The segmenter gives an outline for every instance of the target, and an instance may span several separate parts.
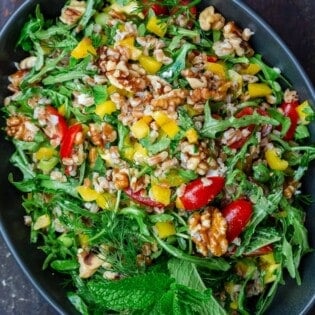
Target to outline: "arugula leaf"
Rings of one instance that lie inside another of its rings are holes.
[[[199,292],[205,292],[207,289],[200,276],[197,269],[195,264],[185,261],[177,259],[171,259],[168,263],[168,268],[170,272],[171,276],[175,278],[176,282],[182,285],[186,286]],[[212,315],[214,314],[219,315],[223,315],[227,314],[226,312],[209,291],[207,300],[199,304],[199,308],[200,314],[208,315]]]
[[[179,117],[178,118],[179,122],[179,126],[185,131],[186,131],[191,128],[195,128],[194,123],[192,119],[189,115],[187,111],[182,107],[179,107],[178,112]]]
[[[202,258],[195,256],[194,256],[187,254],[181,250],[172,245],[165,242],[159,238],[155,235],[154,236],[155,238],[158,243],[163,249],[174,257],[175,257],[184,261],[190,262],[195,264],[198,266],[210,269],[211,270],[218,270],[225,271],[229,270],[231,266],[230,265],[225,259],[219,258]]]
[[[141,145],[142,145],[147,149],[150,154],[154,154],[153,155],[165,150],[170,146],[171,140],[167,136],[163,136],[155,142],[153,143],[151,143],[150,137],[147,137],[140,140]]]
[[[102,85],[97,85],[93,87],[93,91],[94,101],[96,105],[97,105],[107,100],[108,99],[108,95],[106,87]]]
[[[189,43],[185,43],[177,53],[175,57],[175,61],[172,63],[162,68],[162,69],[158,74],[165,79],[170,82],[172,82],[178,78],[182,70],[185,69],[186,65],[186,56],[190,50],[195,49],[195,45],[193,45]]]
[[[245,127],[251,125],[260,125],[269,124],[275,126],[279,125],[278,121],[270,117],[260,115],[255,112],[254,114],[241,117],[242,118],[231,117],[227,119],[221,120],[215,119],[211,116],[211,112],[209,103],[207,103],[205,107],[205,121],[201,133],[205,137],[216,138],[217,134],[226,130],[229,128],[236,128]]]

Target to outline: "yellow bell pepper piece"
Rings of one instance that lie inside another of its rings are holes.
[[[81,247],[84,248],[88,246],[89,244],[89,239],[88,235],[82,233],[78,235],[78,240]]]
[[[63,116],[67,115],[66,114],[66,107],[64,104],[59,107],[58,108],[58,113]]]
[[[222,64],[215,62],[207,62],[205,66],[205,69],[212,72],[212,73],[217,75],[222,78],[226,78],[226,67]]]
[[[35,230],[39,230],[45,228],[46,228],[51,224],[51,220],[49,215],[48,214],[44,214],[44,215],[39,216],[35,222],[33,228]]]
[[[296,107],[296,110],[298,114],[300,121],[301,124],[306,125],[310,123],[310,122],[307,118],[312,115],[314,114],[314,112],[310,105],[308,101],[307,100],[303,102],[303,103]]]
[[[149,134],[150,130],[150,128],[144,119],[141,119],[137,121],[131,126],[131,132],[133,136],[137,139],[141,139],[145,137]]]
[[[117,110],[116,105],[113,101],[109,100],[105,101],[96,105],[95,112],[102,120],[103,118],[106,114],[110,115],[111,114]]]
[[[175,204],[177,209],[184,210],[185,208],[180,198],[178,197],[177,196]]]
[[[49,159],[54,156],[57,156],[57,152],[54,148],[50,147],[42,147],[35,153],[35,157],[37,160],[48,159]]]
[[[161,126],[161,128],[170,138],[174,138],[179,131],[180,130],[178,125],[176,121],[173,119]]]
[[[151,186],[150,193],[151,196],[154,200],[163,204],[166,206],[170,204],[171,191],[169,187],[160,185],[159,184],[155,184]]]
[[[159,237],[162,238],[166,238],[168,237],[176,234],[176,230],[173,222],[171,221],[168,221],[164,222],[157,222],[155,225],[156,231]]]
[[[272,94],[272,89],[265,83],[249,83],[248,86],[248,91],[249,95],[251,98],[264,97],[269,95]]]
[[[108,193],[102,193],[104,194],[99,194],[99,196],[95,199],[96,203],[100,208],[104,209],[113,210],[115,205],[116,199],[112,194]]]
[[[186,131],[185,135],[189,143],[194,144],[198,142],[198,135],[197,131],[193,128],[191,128]]]
[[[157,111],[152,114],[153,119],[155,120],[159,127],[160,127],[170,121],[170,119],[168,115],[160,111]]]
[[[255,75],[261,70],[261,67],[257,64],[250,63],[246,68],[242,68],[239,72],[240,74]]]
[[[268,164],[271,169],[276,170],[283,171],[287,169],[289,164],[288,161],[284,160],[281,159],[275,149],[267,149],[265,152],[265,157]]]
[[[167,31],[167,23],[163,22],[155,16],[151,16],[148,21],[146,27],[148,31],[160,37],[164,37]]]
[[[121,40],[117,42],[115,46],[121,46],[126,47],[129,49],[130,53],[130,59],[133,60],[138,60],[142,53],[142,51],[134,46],[135,42],[135,38],[133,37],[128,37],[126,38]]]
[[[96,50],[94,47],[90,38],[84,37],[72,51],[71,54],[71,56],[77,59],[85,58],[86,57],[90,54],[95,55],[97,54]]]
[[[99,196],[100,194],[93,189],[89,187],[85,186],[77,186],[76,189],[80,195],[83,200],[87,202],[95,201]]]
[[[178,133],[179,129],[179,128],[176,121],[175,120],[170,118],[167,114],[163,113],[164,112],[156,111],[158,112],[154,112],[152,116],[153,118],[161,129],[166,133],[166,135],[172,138]]]
[[[152,75],[158,72],[162,66],[162,63],[157,61],[156,59],[150,56],[141,55],[139,58],[139,62],[146,72]]]

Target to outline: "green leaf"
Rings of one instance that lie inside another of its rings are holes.
[[[140,310],[145,309],[159,301],[164,292],[168,290],[173,281],[166,275],[162,273],[147,273],[142,275],[136,276],[115,281],[97,280],[92,280],[87,283],[87,287],[93,296],[95,304],[102,306],[103,308],[117,311],[130,310]]]
[[[108,95],[106,87],[102,85],[97,85],[93,87],[93,91],[94,101],[96,105],[97,105],[104,102],[108,99]]]
[[[240,118],[232,117],[223,120],[215,119],[211,116],[211,112],[209,102],[205,107],[205,121],[201,133],[205,137],[216,138],[218,133],[223,132],[228,129],[234,127],[232,128],[236,128],[245,127],[251,125],[262,125],[269,124],[275,126],[279,125],[279,122],[271,117],[259,115],[256,111],[253,115],[247,115]]]
[[[207,289],[199,274],[195,264],[187,261],[176,259],[171,259],[168,263],[168,268],[170,272],[171,276],[175,278],[176,282],[182,285],[192,289],[199,293],[199,294],[207,292],[207,299],[198,303],[199,313],[205,315],[223,315],[227,314],[226,312],[218,302],[213,296],[211,292],[207,291]]]

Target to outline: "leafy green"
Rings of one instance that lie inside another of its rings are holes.
[[[251,115],[247,115],[240,118],[232,117],[222,120],[216,119],[211,116],[211,112],[209,102],[205,107],[205,121],[201,133],[205,137],[216,138],[217,134],[226,130],[229,128],[236,128],[245,127],[251,125],[262,125],[269,124],[275,126],[279,125],[278,121],[270,117],[260,115],[256,112]]]

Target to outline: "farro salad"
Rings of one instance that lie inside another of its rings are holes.
[[[3,109],[6,120],[6,134],[17,148],[10,161],[21,171],[22,179],[8,176],[13,185],[24,193],[25,222],[30,228],[30,239],[47,255],[42,268],[64,273],[68,283],[68,298],[81,314],[262,314],[269,306],[286,272],[300,284],[301,280],[298,269],[302,256],[310,251],[303,208],[310,202],[309,197],[301,193],[300,182],[310,163],[315,157],[315,148],[306,144],[309,138],[308,125],[315,116],[308,100],[300,100],[298,94],[277,68],[267,65],[263,57],[251,47],[250,39],[253,33],[249,28],[242,29],[233,21],[229,21],[211,5],[201,10],[197,9],[198,0],[134,1],[71,0],[67,2],[56,20],[45,20],[38,6],[22,29],[18,44],[27,54],[26,58],[17,64],[17,71],[9,76],[11,95],[5,99]]]

